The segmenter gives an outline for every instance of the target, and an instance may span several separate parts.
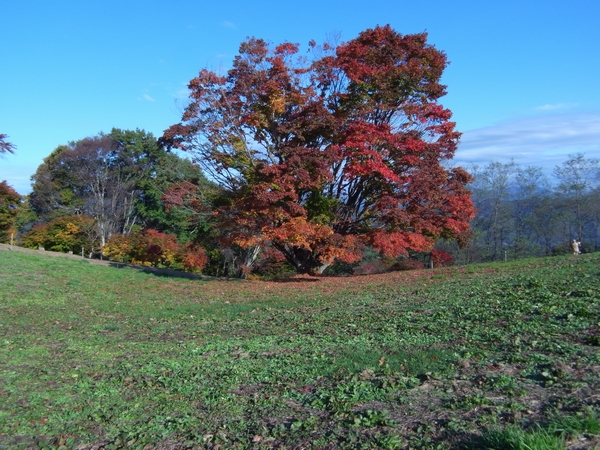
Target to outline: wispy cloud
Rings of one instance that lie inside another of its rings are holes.
[[[585,153],[587,157],[600,158],[600,110],[595,112],[564,114],[541,114],[464,132],[455,159],[456,164],[464,165],[475,164],[484,165],[492,161],[507,162],[513,159],[521,166],[539,166],[546,170],[550,170],[556,165],[565,161],[568,155],[579,152]]]
[[[151,102],[155,102],[155,99],[150,96],[151,95],[145,94],[141,97],[141,98],[146,101]]]
[[[542,111],[553,111],[562,109],[566,109],[575,107],[578,105],[575,103],[559,103],[555,104],[547,104],[540,106],[536,107],[535,110]]]
[[[237,26],[232,22],[228,21],[224,21],[220,23],[223,27],[235,30],[237,30]]]

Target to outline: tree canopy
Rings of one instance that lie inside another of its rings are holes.
[[[0,154],[7,153],[14,153],[14,144],[11,143],[7,141],[8,136],[5,134],[0,133]]]
[[[180,122],[166,130],[161,141],[169,147],[189,151],[208,176],[222,187],[225,193],[214,212],[228,242],[248,251],[271,245],[279,250],[299,272],[319,272],[334,261],[357,262],[366,244],[393,258],[413,250],[428,251],[439,237],[465,240],[475,210],[466,184],[472,179],[462,168],[447,168],[460,136],[451,120],[451,112],[437,102],[446,92],[440,80],[447,63],[446,55],[427,43],[426,32],[404,36],[386,26],[363,31],[353,40],[337,45],[309,43],[307,55],[301,55],[298,44],[286,43],[275,46],[255,37],[243,42],[226,77],[204,69],[189,83],[190,101]]]
[[[104,246],[112,234],[127,234],[135,228],[157,228],[180,235],[188,233],[186,222],[189,214],[179,211],[166,212],[161,198],[171,184],[186,180],[193,180],[200,184],[206,181],[202,174],[191,162],[166,151],[151,134],[141,130],[126,130],[114,129],[108,134],[103,133],[58,147],[41,164],[32,178],[33,186],[30,198],[31,206],[42,222],[65,215],[84,215],[94,219],[96,235],[100,246]]]
[[[0,183],[0,242],[9,242],[11,233],[15,233],[15,224],[17,219],[18,211],[22,201],[22,198],[5,180]]]

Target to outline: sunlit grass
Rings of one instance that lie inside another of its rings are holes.
[[[83,261],[4,251],[0,255],[0,447],[71,446],[101,444],[108,448],[140,447],[165,441],[204,448],[295,448],[462,448],[482,433],[485,439],[519,439],[531,447],[532,421],[543,425],[535,439],[564,440],[576,434],[584,439],[597,434],[597,405],[588,401],[598,395],[600,348],[595,343],[600,331],[599,254],[348,278],[302,278],[281,283],[189,279],[158,276],[135,269],[96,266]]]

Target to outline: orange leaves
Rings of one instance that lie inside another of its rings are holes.
[[[243,249],[249,248],[263,245],[264,239],[261,235],[250,232],[231,232],[223,241],[229,245],[233,244],[238,246]]]
[[[132,233],[127,235],[113,235],[102,249],[103,255],[117,261],[143,265],[181,268],[193,272],[200,272],[208,263],[208,258],[204,249],[193,243],[182,245],[178,243],[174,235],[163,233],[150,229],[143,232]]]
[[[289,55],[297,53],[299,49],[299,44],[294,44],[287,42],[286,43],[278,45],[275,49],[274,53],[280,55]]]
[[[63,252],[72,251],[78,253],[83,246],[88,251],[96,245],[96,237],[94,231],[95,220],[87,216],[81,215],[71,215],[67,216],[62,216],[45,223],[34,226],[32,230],[25,234],[22,239],[23,246],[33,248],[40,246],[48,250]]]
[[[377,229],[368,234],[371,245],[385,257],[397,258],[400,255],[408,256],[408,249],[419,252],[429,250],[435,242],[435,240],[422,234],[405,231],[395,231],[389,232],[382,229]]]
[[[288,245],[309,250],[311,250],[314,243],[324,240],[330,235],[333,234],[333,230],[329,227],[308,222],[302,217],[296,217],[276,228],[263,228],[263,235],[269,240],[285,242]]]
[[[185,244],[185,246],[181,255],[180,255],[184,269],[190,272],[199,272],[203,270],[208,264],[208,257],[204,249],[192,243]]]
[[[301,217],[296,217],[276,228],[263,228],[263,237],[275,243],[280,248],[303,250],[311,254],[316,263],[325,263],[332,264],[336,259],[350,263],[358,262],[361,258],[363,245],[359,237],[350,235],[344,236],[336,233],[328,226],[312,223]]]

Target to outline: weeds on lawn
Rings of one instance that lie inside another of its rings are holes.
[[[0,260],[0,448],[195,448],[384,448],[388,449],[481,448],[563,448],[575,438],[583,449],[597,444],[600,376],[600,320],[599,255],[595,254],[347,278],[294,279],[284,283],[274,282],[172,279],[127,268],[98,267],[85,262],[3,251]]]

